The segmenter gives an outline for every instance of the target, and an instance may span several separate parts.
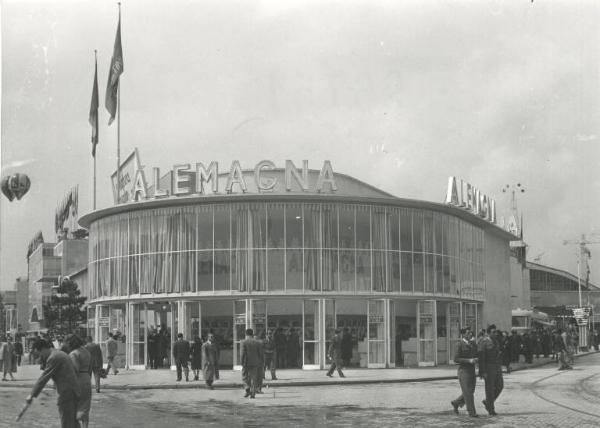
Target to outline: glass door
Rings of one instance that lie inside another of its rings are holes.
[[[368,368],[385,368],[386,364],[386,329],[385,300],[369,300],[368,305]]]
[[[266,304],[265,300],[250,300],[251,318],[252,322],[250,328],[252,328],[254,332],[255,337],[261,340],[266,337],[267,318],[266,309]]]
[[[469,327],[473,333],[474,337],[477,338],[479,331],[478,332],[479,327],[477,311],[477,303],[463,303],[463,310],[462,314],[463,316],[463,320],[462,325],[465,327]]]
[[[148,365],[146,355],[146,308],[144,303],[137,303],[135,304],[130,304],[128,313],[129,317],[127,342],[129,347],[128,354],[129,361],[128,362],[129,368],[136,369],[142,369],[147,368]]]
[[[436,364],[436,355],[437,351],[436,340],[436,305],[434,300],[419,300],[417,308],[417,312],[418,332],[417,330],[418,340],[417,357],[419,366],[432,366]]]
[[[196,337],[200,337],[200,332],[201,308],[199,302],[184,302],[181,321],[184,327],[183,331],[184,338],[191,342],[193,342]]]
[[[321,327],[319,321],[319,300],[305,300],[303,303],[303,313],[302,344],[303,354],[302,365],[303,369],[320,369],[320,347]]]
[[[447,324],[448,350],[448,363],[452,363],[457,349],[460,342],[461,315],[460,312],[461,306],[460,302],[448,302],[447,307]]]
[[[233,315],[234,319],[233,338],[233,364],[234,370],[241,370],[241,342],[245,337],[245,333],[247,322],[247,300],[239,300],[233,302]]]

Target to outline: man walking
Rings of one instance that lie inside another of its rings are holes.
[[[267,370],[270,370],[271,378],[273,380],[277,380],[276,373],[276,358],[277,360],[275,341],[273,335],[273,331],[269,330],[266,337],[263,342],[264,358],[264,372],[266,373]]]
[[[117,369],[114,360],[117,354],[118,348],[118,344],[114,337],[113,333],[108,333],[109,337],[106,343],[107,351],[107,375],[110,371],[112,366],[114,376],[117,375],[119,371]]]
[[[214,380],[216,376],[217,370],[219,363],[218,359],[219,357],[218,349],[215,343],[213,334],[209,333],[207,337],[207,341],[202,345],[202,370],[204,379],[206,384],[211,390],[214,389],[213,384]]]
[[[241,352],[242,374],[246,392],[245,397],[255,398],[256,390],[259,384],[258,374],[259,376],[259,367],[264,364],[264,359],[263,350],[260,342],[253,338],[254,333],[252,328],[250,328],[245,331],[246,337],[241,344]]]
[[[103,367],[103,360],[102,351],[100,345],[94,343],[91,336],[86,336],[86,343],[85,347],[90,354],[91,358],[91,367],[95,382],[96,393],[100,393],[100,385],[101,371]]]
[[[460,396],[451,402],[454,412],[458,414],[458,409],[466,404],[467,410],[470,417],[478,417],[474,404],[474,394],[476,383],[475,365],[477,362],[477,347],[473,340],[473,335],[470,329],[467,327],[461,329],[461,340],[458,345],[454,358],[454,362],[460,365],[457,374],[462,393]]]
[[[494,403],[503,389],[502,363],[499,344],[496,332],[496,326],[493,324],[488,327],[485,335],[479,344],[479,376],[485,380],[485,400],[483,400],[483,404],[490,415],[496,415]]]
[[[563,370],[572,369],[572,367],[567,363],[565,358],[567,350],[566,351],[566,346],[562,338],[562,333],[560,329],[555,331],[554,335],[553,348],[553,352],[557,355],[557,359],[559,367],[558,370]]]
[[[185,373],[186,382],[189,382],[189,371],[188,364],[190,353],[190,345],[188,341],[184,339],[182,333],[178,333],[177,340],[173,346],[173,357],[175,361],[177,376],[177,380],[178,382],[182,380],[182,368]]]
[[[31,404],[33,398],[37,397],[49,380],[52,379],[58,395],[58,400],[57,404],[59,412],[62,428],[75,428],[79,426],[76,417],[77,404],[81,393],[74,366],[68,355],[62,351],[56,349],[52,349],[52,345],[46,340],[39,340],[33,345],[39,351],[44,370],[42,374],[36,382],[30,394],[26,399],[27,404]]]
[[[332,377],[334,370],[338,369],[337,370],[338,374],[341,378],[345,377],[341,369],[343,364],[342,357],[342,329],[338,327],[335,331],[335,335],[332,339],[328,352],[328,354],[332,362],[331,366],[326,374],[328,377]]]

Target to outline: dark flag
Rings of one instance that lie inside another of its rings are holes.
[[[105,105],[107,110],[110,114],[110,118],[108,124],[109,125],[114,121],[117,110],[119,77],[124,72],[123,53],[122,55],[121,37],[120,12],[119,9],[119,18],[115,41],[113,54],[110,67],[106,92]]]
[[[91,138],[92,146],[92,156],[95,157],[96,147],[98,143],[98,116],[99,98],[98,93],[97,70],[97,59],[96,57],[94,80],[92,93],[91,104],[89,115],[89,122],[92,127],[92,134]]]

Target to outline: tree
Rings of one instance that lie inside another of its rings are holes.
[[[86,311],[83,307],[87,298],[81,296],[76,282],[64,276],[58,287],[56,294],[53,294],[49,303],[43,306],[44,316],[49,333],[53,335],[61,335],[70,334],[76,332],[80,324],[86,321],[87,317]]]

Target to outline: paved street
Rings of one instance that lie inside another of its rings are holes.
[[[496,405],[498,416],[488,417],[481,403],[483,396],[483,382],[477,381],[476,404],[481,417],[475,420],[467,417],[463,408],[459,417],[453,414],[449,401],[460,393],[457,381],[438,381],[414,383],[302,387],[270,387],[255,400],[242,399],[243,391],[233,388],[210,390],[200,389],[174,390],[167,389],[126,391],[106,390],[93,396],[91,427],[190,427],[194,426],[235,427],[330,426],[334,427],[385,426],[455,427],[464,426],[522,427],[526,426],[541,427],[595,427],[600,417],[600,353],[577,358],[574,370],[559,372],[553,364],[505,375],[505,388]],[[22,427],[56,427],[55,391],[48,389],[34,403],[21,422]],[[14,426],[13,419],[29,389],[22,388],[1,388],[0,393],[0,427]]]

